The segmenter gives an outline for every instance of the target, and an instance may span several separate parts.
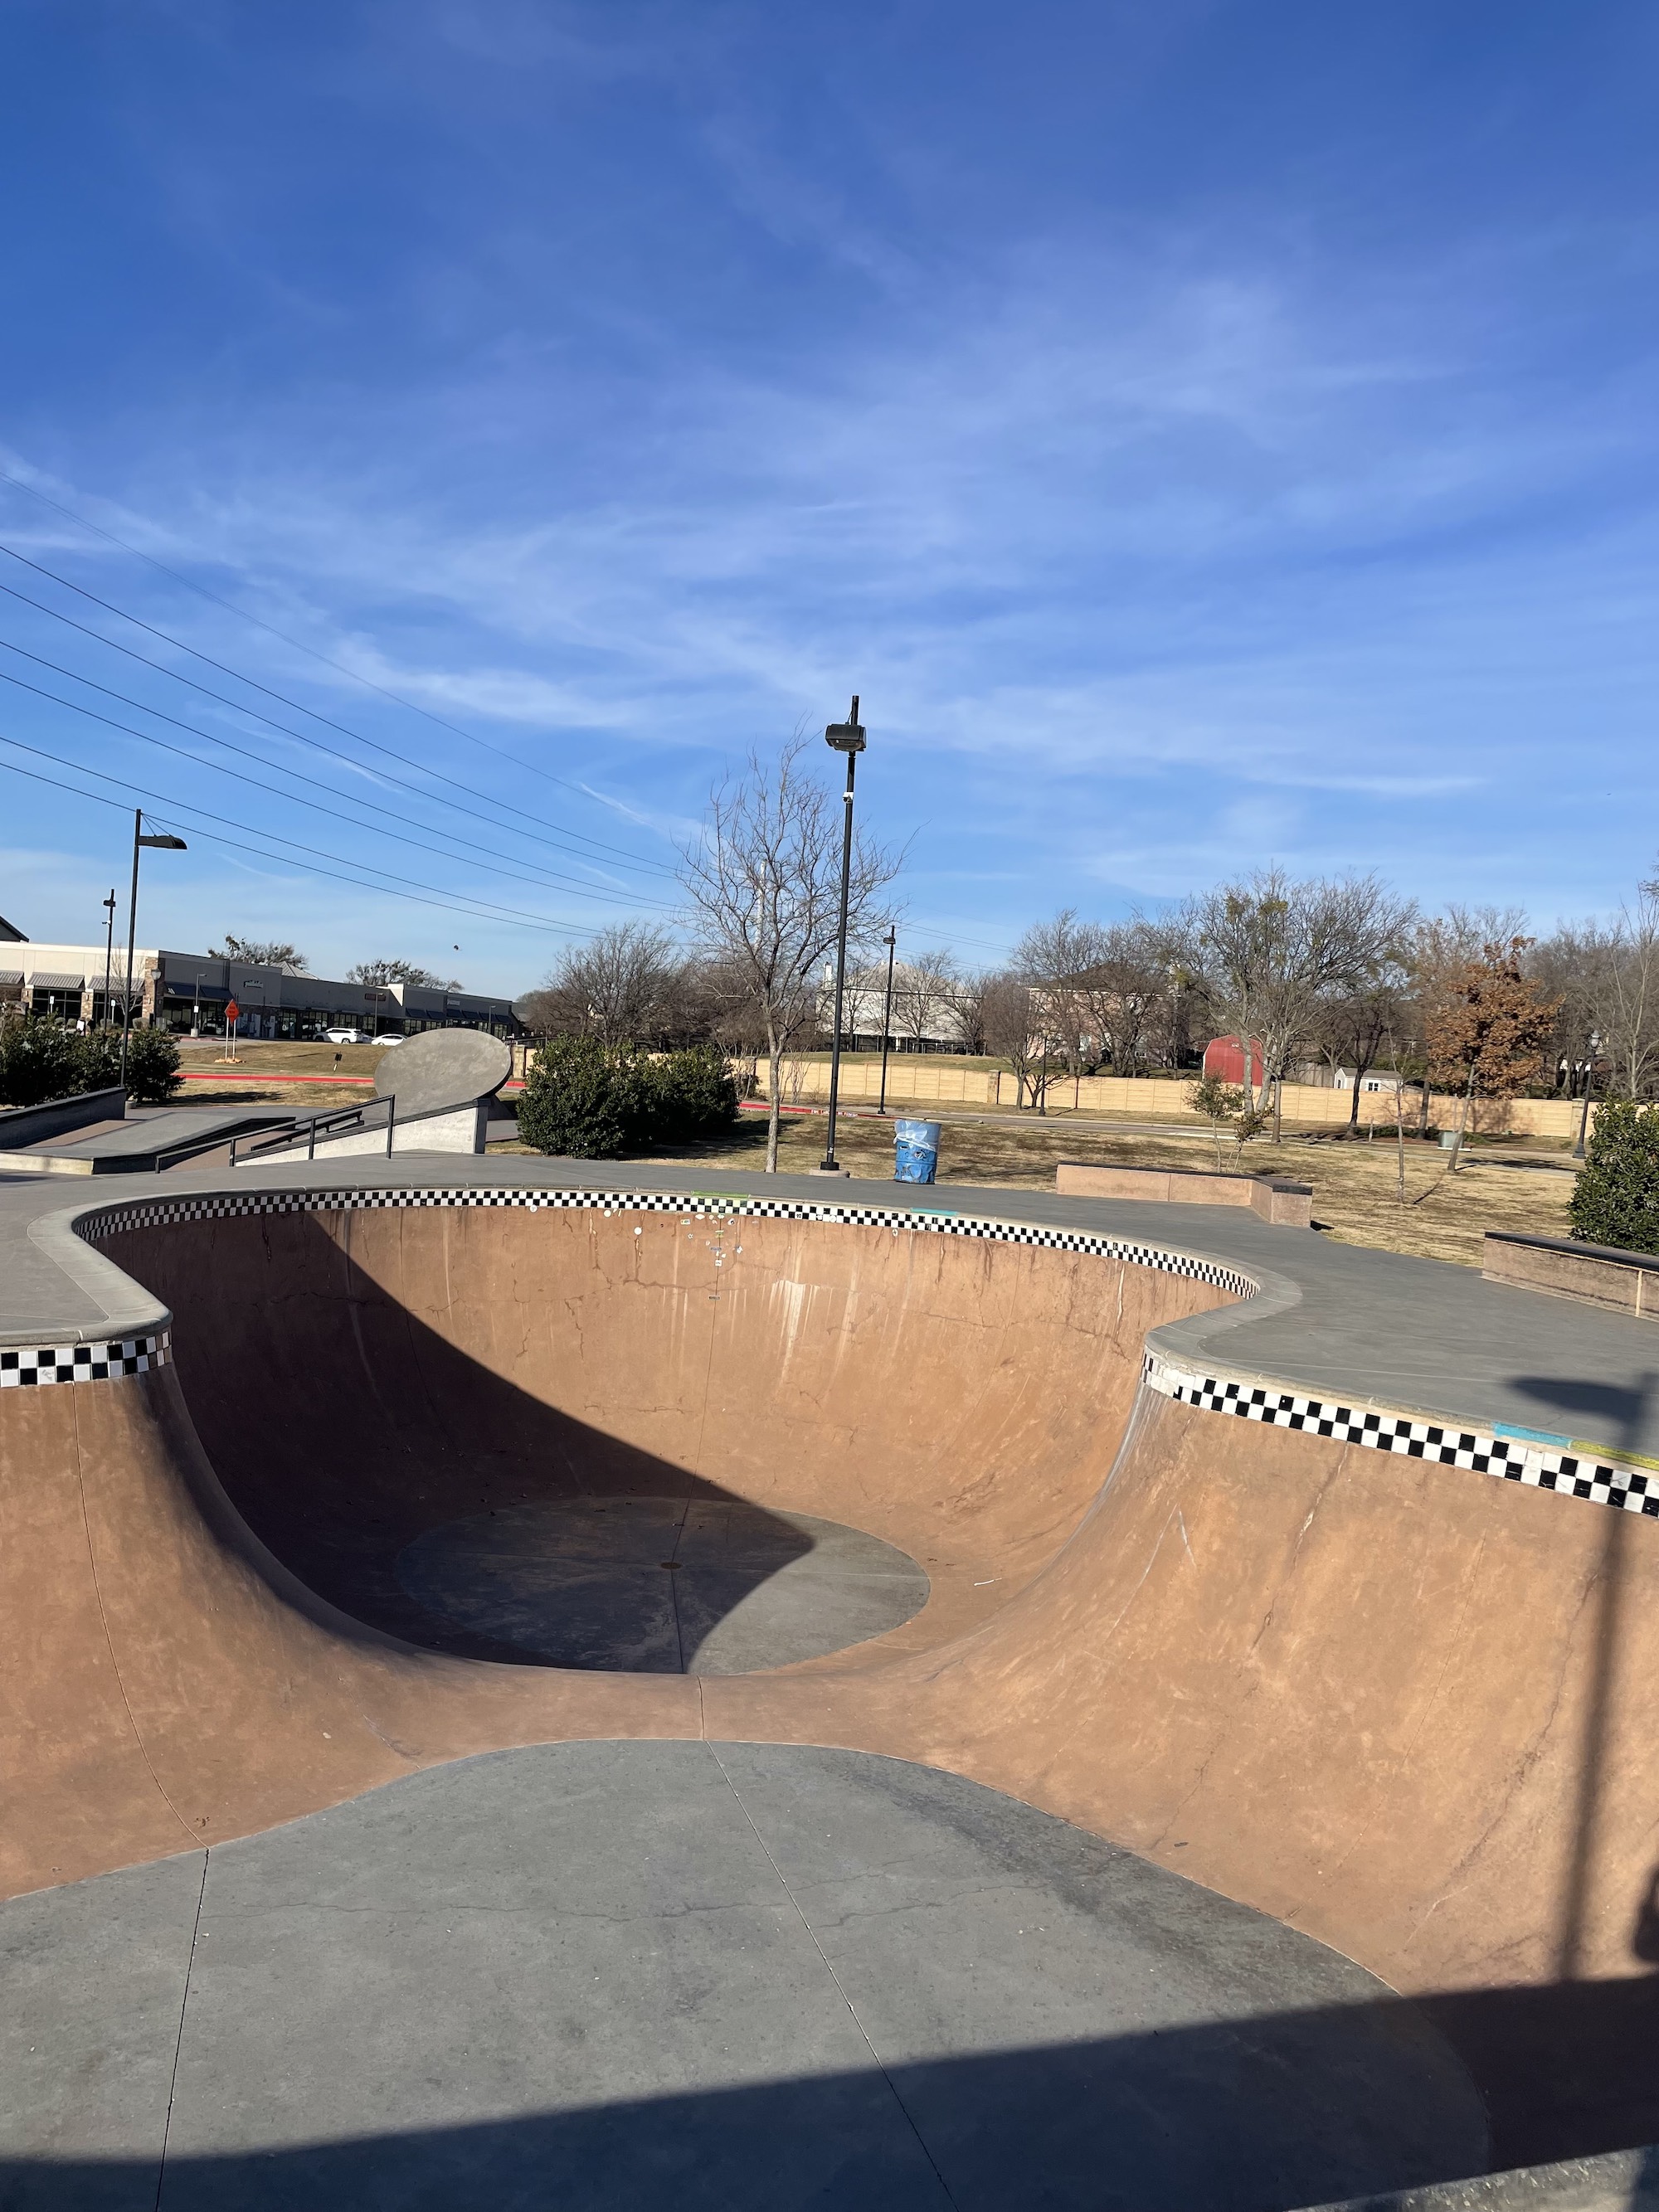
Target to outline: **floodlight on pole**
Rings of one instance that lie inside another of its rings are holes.
[[[131,1024],[133,972],[136,938],[136,918],[141,848],[181,851],[188,849],[185,841],[171,834],[143,832],[143,810],[136,810],[131,884],[129,929],[119,1073],[119,1082],[125,1089]]]
[[[843,842],[832,1047],[826,1146],[820,1172],[840,1173],[835,1152],[837,1115],[841,1038],[844,999],[856,757],[866,748],[866,731],[859,720],[860,696],[854,694],[848,721],[827,726],[824,737],[830,747],[847,756],[847,780],[844,795]]]

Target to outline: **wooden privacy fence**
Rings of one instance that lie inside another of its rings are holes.
[[[1189,1092],[1194,1078],[1062,1077],[1050,1082],[1049,1108],[1128,1115],[1142,1119],[1191,1118]],[[886,1089],[889,1103],[1013,1109],[1018,1102],[1018,1085],[1008,1071],[906,1065],[902,1054],[890,1061]],[[1576,1135],[1583,1107],[1577,1100],[1518,1098],[1474,1101],[1470,1126],[1477,1133],[1564,1137]],[[1336,1127],[1348,1124],[1352,1101],[1350,1091],[1287,1083],[1283,1087],[1283,1115],[1290,1122]],[[826,1060],[787,1060],[782,1066],[781,1094],[785,1104],[827,1097],[830,1070]],[[881,1090],[879,1065],[861,1060],[842,1064],[840,1097],[850,1104],[877,1101]],[[1394,1128],[1395,1094],[1387,1090],[1359,1092],[1359,1126]],[[1463,1102],[1455,1095],[1431,1094],[1429,1119],[1439,1128],[1455,1127]],[[767,1097],[768,1069],[763,1060],[756,1073],[757,1095]],[[1407,1092],[1407,1127],[1415,1126],[1418,1093]]]

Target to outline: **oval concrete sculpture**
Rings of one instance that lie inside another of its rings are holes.
[[[485,1032],[459,1029],[427,1031],[409,1040],[395,1052],[382,1056],[375,1073],[375,1096],[395,1098],[399,1117],[468,1104],[493,1094],[511,1073],[512,1054],[507,1043]]]

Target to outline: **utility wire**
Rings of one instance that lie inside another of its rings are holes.
[[[9,483],[23,491],[89,532],[149,564],[161,573],[203,598],[261,629],[284,642],[391,702],[479,747],[509,763],[521,771],[526,770],[554,786],[574,791],[585,797],[592,797],[580,786],[563,778],[553,775],[503,748],[493,744],[461,726],[453,724],[364,677],[361,673],[319,652],[235,604],[224,599],[110,532],[93,524],[60,502],[51,498],[33,486],[3,470],[0,470],[0,481]],[[567,834],[583,837],[585,842],[602,844],[602,842],[586,837],[585,833],[573,831]],[[602,846],[603,849],[617,851],[621,849]],[[66,587],[76,590],[81,588],[70,584]],[[641,866],[663,865],[641,862]],[[12,549],[6,547],[0,549],[10,552]],[[67,580],[60,578],[55,580],[64,583]],[[185,646],[184,650],[190,651],[194,649]],[[284,699],[284,703],[292,704],[295,703]],[[205,660],[207,656],[197,655]],[[224,672],[234,674],[234,670]],[[253,679],[242,678],[250,683]],[[270,696],[283,696],[274,693]],[[132,621],[137,618],[128,617]],[[122,611],[112,609],[118,613]]]
[[[406,833],[362,823],[362,811],[385,814],[392,821],[406,820],[368,799],[358,800],[297,771],[268,761],[229,740],[205,732],[131,700],[59,668],[57,672],[136,708],[138,711],[151,714],[203,741],[216,744],[284,775],[354,804],[361,811],[349,814],[269,783],[116,720],[0,670],[0,680],[156,748],[165,750],[207,769],[246,784],[291,804],[307,807],[359,828],[374,827],[375,834],[436,854],[446,860],[461,861],[464,858],[422,838],[409,836]],[[599,890],[583,881],[543,873],[535,875],[488,860],[483,864],[484,872],[498,873],[552,888],[573,890],[599,902],[622,906],[632,912],[647,906],[661,912],[668,910],[665,902],[644,901]],[[0,646],[49,668],[57,666],[0,639]],[[456,838],[453,842],[470,845],[471,841]],[[489,848],[478,847],[473,849],[487,853]]]
[[[381,895],[391,896],[474,918],[580,938],[590,937],[596,933],[546,917],[526,916],[513,910],[463,902],[441,896],[422,898],[391,882],[380,883],[311,864],[246,842],[249,837],[264,836],[296,852],[319,854],[319,857],[340,860],[348,868],[369,866],[289,841],[185,802],[177,800],[1,734],[0,743],[149,799],[191,829],[192,834],[240,854],[252,854],[305,873],[330,878]],[[1,758],[0,768],[124,812],[130,811],[125,802],[110,799]],[[192,817],[218,822],[243,834],[234,839],[199,829]],[[420,886],[437,893],[441,887]]]
[[[515,809],[508,805],[428,767],[342,725],[304,705],[243,674],[233,667],[201,653],[196,648],[131,614],[18,552],[13,548],[0,542],[0,550],[22,565],[57,583],[153,636],[224,674],[311,718],[365,746],[438,781],[484,801],[503,813],[523,812],[523,809]],[[551,838],[538,836],[535,832],[520,829],[510,822],[503,823],[486,816],[477,817],[498,832],[503,829],[535,842],[556,845],[595,866],[587,854],[578,852],[568,842],[572,837],[594,848],[597,852],[614,856],[617,864],[626,866],[641,872],[670,872],[662,863],[641,860],[587,836],[583,833],[564,830],[562,825],[546,821],[542,817],[524,813],[524,819],[538,823],[543,828],[554,830],[556,834]],[[69,623],[71,619],[41,603],[14,591],[11,595],[60,621]],[[222,695],[207,691],[207,695],[244,713],[268,721],[270,718],[259,714],[258,711],[222,698]],[[191,679],[180,676],[160,664],[147,660],[144,656],[131,653],[131,657],[140,659],[146,665],[183,683],[191,683]],[[72,624],[113,649],[125,653],[131,649],[118,645],[112,640],[82,625]],[[296,738],[299,742],[311,744],[325,752],[334,750],[273,722],[270,726],[283,729],[284,734]],[[406,787],[422,798],[434,799],[438,795],[420,791],[415,787]],[[349,760],[350,757],[336,752],[334,757]],[[399,782],[398,778],[386,777],[387,782]],[[362,767],[365,764],[351,762],[351,765]],[[206,687],[197,685],[192,688],[205,690]],[[462,811],[477,811],[463,807]]]
[[[364,763],[335,747],[328,745],[276,720],[259,710],[216,691],[110,638],[44,603],[0,582],[0,592],[135,661],[139,665],[164,676],[237,714],[267,726],[270,729],[328,758],[338,761],[359,774],[370,777],[383,785],[405,791],[422,801],[453,807],[453,803],[372,764]],[[611,868],[613,881],[615,864],[594,860],[586,854],[551,839],[535,837],[530,833],[516,829],[514,824],[499,823],[488,817],[476,814],[476,810],[462,808],[455,811],[471,813],[499,833],[503,830],[562,851],[567,851],[592,868]],[[30,653],[26,656],[39,660],[40,664],[143,712],[158,714],[163,720],[174,719],[150,707],[38,655]],[[26,649],[13,645],[10,649],[21,653]],[[442,835],[454,836],[453,832],[441,831]],[[489,804],[500,805],[503,803],[489,800]],[[193,726],[179,724],[182,728]],[[400,815],[392,818],[407,819]],[[0,545],[0,550],[10,550]],[[478,847],[478,850],[493,849]],[[0,644],[9,642],[0,639]],[[634,864],[641,866],[648,864]]]
[[[357,671],[331,658],[238,605],[225,599],[112,532],[100,526],[7,471],[0,468],[0,481],[21,491],[96,537],[143,562],[199,597],[264,631],[368,690],[507,762],[519,770],[534,774],[550,785],[591,797],[582,786],[543,770],[534,763],[487,741],[365,677]],[[478,797],[507,811],[506,805],[401,754],[340,724],[295,701],[134,616],[0,542],[0,550],[81,597],[209,665],[347,736],[426,775]],[[565,836],[574,838],[639,870],[672,873],[665,864],[644,860],[581,832],[545,821],[544,817],[526,815],[526,819],[536,821]],[[994,946],[954,933],[912,928],[908,934],[945,945],[964,944],[1007,957],[1007,946]],[[138,655],[131,655],[166,674],[178,674]],[[109,638],[100,641],[118,651],[131,652]],[[70,619],[47,607],[41,610],[67,623]],[[240,710],[270,722],[255,709],[245,708]],[[27,599],[27,594],[12,594],[39,608],[42,603]],[[203,686],[195,686],[208,696],[219,697]],[[283,732],[303,743],[311,742],[291,732]],[[101,634],[88,629],[85,634],[98,638]],[[270,727],[281,729],[283,726],[270,721]],[[191,679],[178,677],[179,681],[187,683]],[[319,746],[319,750],[329,752],[331,749]]]

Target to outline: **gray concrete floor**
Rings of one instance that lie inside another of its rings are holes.
[[[1015,2207],[1157,2212],[1265,2212],[1482,2170],[1487,2145],[1480,2103],[1454,2058],[1411,2007],[1319,1944],[1012,1801],[933,1771],[843,1751],[691,1743],[597,1743],[507,1752],[422,1774],[268,1834],[0,1905],[0,2202],[11,2212],[255,2212],[471,2208],[763,2212],[1008,2212]]]
[[[910,1556],[867,1533],[811,1516],[732,1501],[612,1496],[509,1506],[429,1529],[404,1548],[394,1564],[398,1583],[423,1610],[562,1667],[724,1676],[782,1666],[833,1652],[900,1626],[927,1601],[929,1577]]]

